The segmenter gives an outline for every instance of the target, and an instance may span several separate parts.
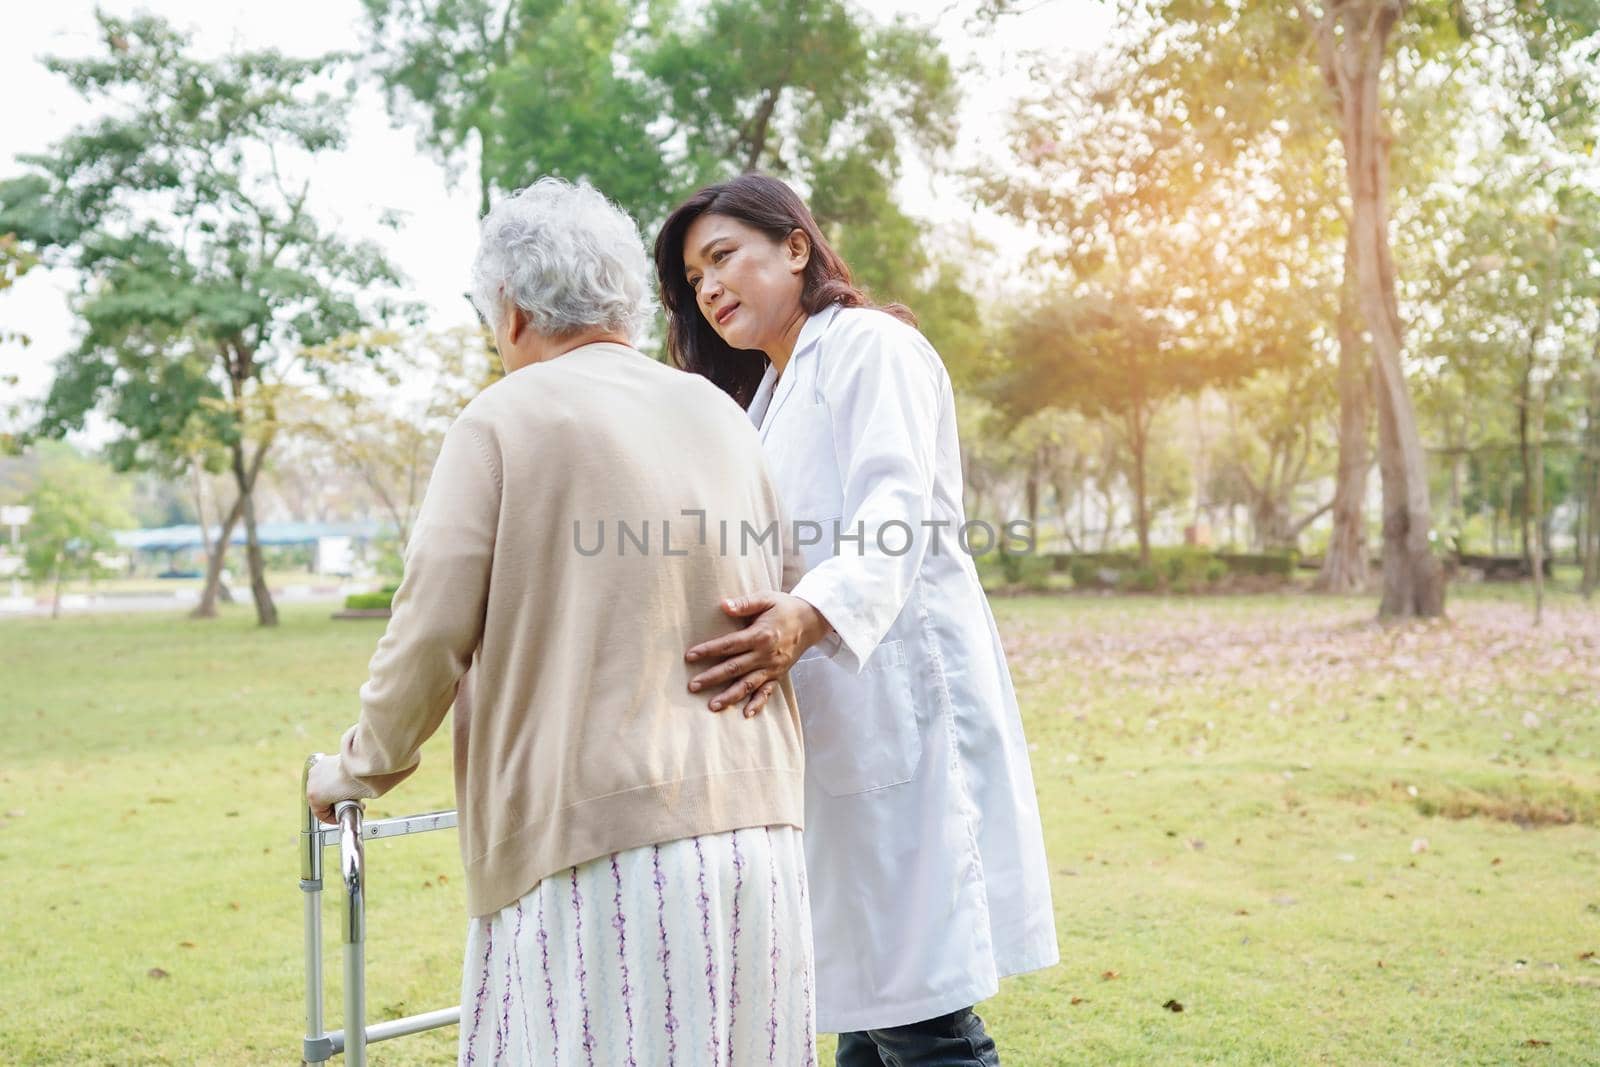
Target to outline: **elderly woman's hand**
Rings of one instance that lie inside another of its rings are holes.
[[[306,788],[307,801],[313,813],[320,822],[330,824],[336,821],[334,807],[342,801],[370,799],[372,791],[344,773],[339,759],[335,756],[324,756],[312,765],[307,777]]]
[[[722,601],[722,610],[733,618],[754,619],[741,630],[692,647],[685,656],[692,663],[721,658],[722,662],[692,678],[688,686],[692,693],[726,685],[708,704],[714,712],[744,702],[744,717],[754,717],[763,707],[780,679],[807,649],[825,638],[832,629],[820,612],[804,599],[786,593],[770,592]]]

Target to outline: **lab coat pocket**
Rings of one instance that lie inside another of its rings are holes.
[[[883,642],[871,655],[863,671],[857,676],[825,657],[804,657],[793,665],[789,674],[801,709],[807,765],[823,789],[833,797],[849,796],[905,783],[913,778],[920,761],[922,748],[903,640]]]

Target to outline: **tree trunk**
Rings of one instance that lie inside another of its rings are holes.
[[[1339,362],[1338,371],[1340,414],[1338,437],[1338,468],[1333,508],[1332,531],[1320,572],[1313,586],[1317,591],[1335,594],[1357,593],[1365,589],[1370,579],[1364,509],[1369,466],[1369,425],[1373,390],[1366,350],[1361,342],[1355,293],[1356,284],[1353,237],[1347,237],[1338,321]]]
[[[1379,0],[1377,7],[1353,4],[1329,9],[1345,21],[1345,32],[1334,39],[1332,23],[1325,25],[1324,55],[1333,57],[1332,76],[1339,91],[1341,137],[1352,204],[1352,221],[1360,310],[1370,338],[1378,388],[1380,469],[1384,482],[1384,586],[1379,611],[1381,618],[1442,615],[1444,604],[1444,575],[1430,545],[1431,515],[1426,458],[1403,370],[1404,339],[1397,306],[1395,269],[1388,234],[1389,137],[1381,112],[1380,77],[1388,38],[1401,12],[1394,0]]]
[[[1031,459],[1025,482],[1025,503],[1030,529],[1037,536],[1038,516],[1040,497],[1040,461],[1037,448]]]
[[[1531,506],[1533,480],[1533,465],[1529,438],[1530,396],[1534,354],[1531,344],[1519,386],[1517,427],[1518,437],[1518,450],[1522,480],[1519,533],[1521,554],[1524,564],[1531,567],[1533,557],[1530,543],[1533,518]]]
[[[238,517],[238,507],[236,503],[218,542],[212,543],[209,533],[211,528],[206,501],[203,468],[197,459],[191,459],[191,471],[197,519],[206,561],[206,575],[199,604],[189,615],[194,618],[215,618],[217,614],[216,605],[219,601],[230,604],[234,601],[230,590],[220,579],[232,528]]]
[[[59,552],[55,559],[53,578],[53,589],[51,619],[59,619],[61,607],[61,593],[63,569],[63,555]]]
[[[222,584],[221,575],[233,530],[242,515],[243,497],[237,499],[220,526],[218,539],[213,548],[208,547],[207,558],[207,571],[200,601],[190,614],[192,618],[217,618],[217,603],[219,599],[227,603],[233,603],[232,593]],[[202,515],[201,539],[209,545],[207,526]]]
[[[1110,550],[1112,536],[1115,531],[1116,521],[1116,503],[1112,486],[1109,481],[1101,488],[1104,511],[1104,523],[1100,532],[1099,551],[1104,554]]]
[[[1147,451],[1148,421],[1136,407],[1130,416],[1131,442],[1134,462],[1135,518],[1137,530],[1140,566],[1147,568],[1152,565],[1149,537],[1149,520],[1147,494]]]
[[[1585,477],[1580,481],[1579,493],[1587,497],[1586,511],[1588,518],[1584,537],[1580,547],[1582,572],[1581,591],[1585,598],[1589,598],[1600,583],[1600,351],[1596,352],[1596,365],[1592,365],[1590,395],[1586,417]]]
[[[1576,498],[1573,537],[1572,565],[1581,569],[1584,561],[1584,547],[1587,543],[1588,511],[1588,499],[1585,491],[1587,472],[1587,464],[1580,459],[1576,476],[1577,481],[1575,494]]]
[[[1449,506],[1450,524],[1457,533],[1465,524],[1465,518],[1463,514],[1463,467],[1465,458],[1458,446],[1452,450],[1450,464],[1450,497]]]
[[[256,606],[259,626],[275,626],[278,622],[278,615],[265,579],[264,561],[258,536],[253,495],[255,477],[259,472],[261,456],[265,454],[266,444],[262,444],[251,470],[246,471],[243,443],[237,443],[232,448],[235,478],[239,491],[239,501],[246,533],[247,558],[253,597]]]
[[[1600,459],[1590,459],[1588,494],[1588,512],[1590,516],[1584,552],[1581,589],[1585,599],[1589,598],[1600,584]]]
[[[1079,543],[1086,546],[1089,542],[1089,531],[1087,513],[1087,499],[1088,495],[1086,486],[1080,484],[1078,500],[1078,539]]]
[[[1392,550],[1389,532],[1392,522],[1403,522],[1405,500],[1403,495],[1404,473],[1399,449],[1396,443],[1397,432],[1393,412],[1381,388],[1375,390],[1378,456],[1384,535],[1381,559],[1383,598],[1380,615],[1387,616],[1389,589],[1404,581],[1405,562],[1403,552]],[[1373,377],[1377,377],[1377,368],[1373,367]],[[1402,572],[1397,578],[1392,571]],[[1392,518],[1397,512],[1402,518]]]
[[[1534,438],[1531,464],[1532,488],[1527,495],[1535,522],[1542,523],[1544,507],[1544,455],[1543,451],[1544,407],[1543,385],[1539,385],[1531,420]],[[1534,626],[1541,626],[1545,589],[1544,576],[1545,536],[1535,535],[1529,547],[1535,593]]]

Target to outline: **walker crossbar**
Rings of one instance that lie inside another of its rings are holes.
[[[306,1064],[322,1063],[343,1052],[346,1065],[365,1067],[367,1044],[460,1023],[460,1005],[370,1025],[365,1023],[365,903],[364,842],[456,827],[456,811],[444,811],[365,822],[360,804],[350,801],[337,804],[335,827],[318,823],[306,798],[306,784],[311,768],[322,755],[312,754],[303,770],[301,799],[300,886],[305,899],[306,1033],[301,1054]],[[323,848],[339,847],[339,876],[345,891],[344,933],[344,1030],[325,1031],[323,1013],[322,928]]]

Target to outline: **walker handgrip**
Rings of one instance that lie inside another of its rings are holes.
[[[336,805],[335,813],[340,832],[340,869],[346,892],[346,902],[343,931],[345,972],[344,1003],[345,1064],[349,1067],[364,1067],[366,1060],[364,945],[365,924],[364,909],[364,849],[362,837],[362,809],[357,801],[343,801]]]

